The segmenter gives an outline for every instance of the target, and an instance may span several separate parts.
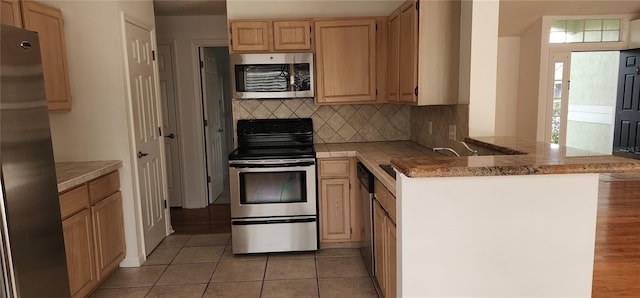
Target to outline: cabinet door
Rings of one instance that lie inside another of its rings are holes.
[[[311,50],[311,26],[310,21],[273,21],[274,44],[274,48],[276,51],[281,50]]]
[[[22,1],[24,28],[38,32],[41,49],[42,65],[45,83],[46,96],[48,104],[49,110],[71,110],[71,94],[70,90],[66,54],[65,39],[64,35],[62,14],[60,10],[34,1]]]
[[[1,7],[0,8],[0,23],[6,25],[17,27],[22,27],[22,19],[20,6],[20,2],[17,0],[1,0],[0,3]]]
[[[388,101],[399,101],[399,62],[400,40],[400,9],[398,9],[389,16],[388,23],[388,70],[387,68],[388,74],[387,76],[388,80]]]
[[[270,47],[270,21],[230,21],[231,39],[231,47],[233,51],[269,51]]]
[[[317,90],[316,103],[322,104],[376,102],[376,19],[364,19],[315,21],[316,58],[316,84]]]
[[[68,218],[62,222],[69,279],[70,292],[73,297],[83,297],[87,295],[96,284],[97,280],[96,266],[94,258],[93,233],[90,214],[88,209],[84,209],[78,213]]]
[[[320,192],[320,208],[321,230],[321,241],[340,241],[349,240],[351,236],[351,221],[349,178],[337,178],[335,179],[321,179]]]
[[[385,277],[387,268],[385,262],[385,246],[386,230],[385,226],[387,217],[382,207],[377,200],[374,200],[373,231],[374,245],[375,277],[382,293],[386,293],[387,286],[387,282]]]
[[[417,103],[417,64],[418,60],[417,56],[418,50],[418,22],[416,6],[414,1],[406,1],[400,8],[399,19],[400,17],[399,55],[399,85],[400,101],[412,103]]]
[[[385,228],[385,261],[387,278],[386,291],[385,298],[395,298],[397,295],[397,259],[396,236],[396,226],[392,221],[387,218]]]
[[[117,268],[120,262],[124,257],[125,248],[123,222],[121,193],[117,192],[91,207],[91,211],[93,219],[93,226],[95,237],[96,254],[98,278],[101,279]]]

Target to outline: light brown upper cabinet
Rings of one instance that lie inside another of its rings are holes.
[[[271,23],[268,21],[231,21],[230,24],[231,47],[233,51],[269,51],[270,47],[270,41]]]
[[[361,103],[371,103],[376,101],[376,18],[363,18],[361,19],[324,20],[314,22],[315,33],[316,51],[316,104]]]
[[[298,51],[307,51],[311,50],[311,20],[232,20],[230,23],[230,36],[231,52],[265,52]]]
[[[410,0],[405,2],[389,17],[388,62],[388,100],[420,105],[442,105],[458,103],[460,7],[460,2],[456,0],[438,1],[419,1]]]
[[[22,18],[20,6],[20,2],[17,0],[0,0],[0,15],[1,13],[0,22],[1,24],[8,25],[16,27],[22,27]]]
[[[274,48],[276,51],[289,50],[307,50],[311,49],[311,25],[310,21],[274,21],[273,24],[274,44]]]
[[[43,71],[45,83],[46,96],[49,110],[71,110],[71,94],[69,82],[68,69],[64,32],[64,27],[62,13],[59,9],[41,3],[30,1],[22,1],[22,17],[24,28],[30,30],[38,32],[39,37]]]
[[[388,23],[388,57],[387,61],[388,65],[387,73],[388,82],[387,86],[388,94],[388,102],[395,102],[399,101],[399,63],[400,41],[400,9],[398,9],[389,16]]]

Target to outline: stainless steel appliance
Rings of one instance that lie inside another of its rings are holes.
[[[229,59],[232,66],[231,74],[233,85],[233,98],[238,99],[261,98],[281,98],[314,97],[314,74],[313,53],[278,53],[256,54],[232,54]]]
[[[357,163],[357,176],[359,181],[360,200],[363,214],[362,219],[362,239],[360,247],[361,253],[362,256],[370,276],[374,276],[374,254],[373,223],[373,210],[374,188],[374,182],[375,176],[361,163]]]
[[[312,119],[273,119],[239,120],[237,126],[238,148],[229,155],[230,198],[232,229],[232,246],[234,254],[273,252],[318,250],[316,159],[313,143],[313,132]]]
[[[0,80],[0,157],[1,163],[0,222],[2,233],[0,242],[2,258],[2,297],[69,297],[70,295],[56,178],[47,107],[38,38],[36,33],[13,27],[1,25]]]

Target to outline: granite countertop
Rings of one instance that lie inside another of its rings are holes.
[[[122,167],[122,161],[110,160],[105,161],[89,161],[67,162],[55,162],[57,180],[58,192],[63,192],[70,189],[96,178],[114,171]]]
[[[465,139],[469,144],[507,153],[527,153],[516,155],[475,156],[463,157],[435,157],[431,156],[400,158],[394,158],[391,162],[396,169],[409,177],[450,177],[520,175],[547,174],[607,173],[640,172],[640,161],[608,155],[601,155],[597,153],[565,147],[553,148],[550,144],[546,143],[512,137],[476,137]]]
[[[395,181],[392,177],[379,167],[379,164],[389,164],[391,159],[398,159],[415,157],[438,156],[444,156],[427,148],[411,141],[386,141],[384,142],[339,143],[323,144],[315,144],[316,153],[318,158],[355,157],[361,162],[388,188],[391,193],[395,195]]]

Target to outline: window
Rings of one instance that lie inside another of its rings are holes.
[[[575,19],[573,20],[552,20],[551,24],[549,42],[552,43],[579,43],[602,42],[620,42],[621,23],[621,19]]]

